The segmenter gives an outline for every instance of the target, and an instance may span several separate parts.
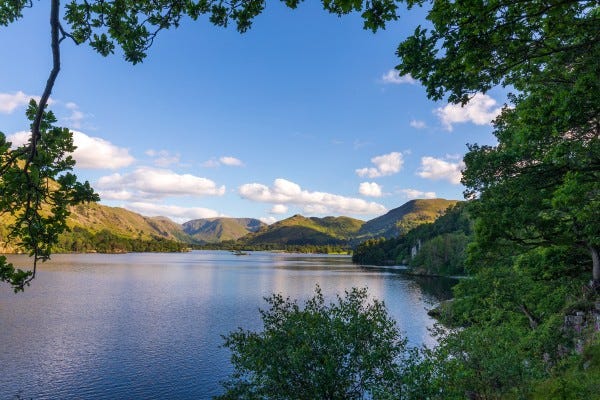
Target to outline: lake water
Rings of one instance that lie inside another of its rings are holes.
[[[227,252],[194,251],[180,254],[56,255],[42,266],[38,276],[24,293],[16,294],[5,284],[0,285],[0,399],[11,399],[18,395],[25,399],[110,399],[125,398],[156,399],[205,399],[222,392],[219,384],[231,371],[228,350],[221,348],[222,336],[238,327],[260,329],[259,307],[265,307],[264,297],[276,292],[298,299],[306,299],[314,293],[315,284],[319,284],[328,300],[354,286],[367,287],[371,296],[385,301],[390,313],[413,345],[435,344],[428,331],[434,322],[425,312],[441,298],[449,295],[449,282],[438,279],[416,280],[391,269],[364,268],[352,265],[349,257],[254,252],[244,256],[236,256]],[[12,256],[11,261],[28,265],[27,257]]]

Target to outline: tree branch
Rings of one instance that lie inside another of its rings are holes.
[[[41,137],[40,130],[43,115],[60,69],[60,40],[59,35],[60,27],[59,16],[60,0],[51,0],[51,11],[50,15],[51,35],[51,45],[53,60],[53,66],[49,76],[43,93],[39,102],[38,107],[31,129],[32,136],[30,153],[28,163],[31,162],[37,151],[37,145],[38,141]]]

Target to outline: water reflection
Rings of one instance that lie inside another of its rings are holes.
[[[240,257],[226,252],[192,252],[182,254],[58,255],[42,266],[39,276],[25,293],[16,295],[7,286],[0,286],[0,365],[7,366],[0,375],[1,396],[10,398],[21,389],[23,397],[36,399],[119,398],[167,398],[190,399],[207,398],[220,392],[219,382],[230,373],[227,351],[219,347],[222,343],[221,335],[237,328],[258,329],[261,321],[257,309],[266,306],[263,298],[274,292],[302,300],[311,296],[317,283],[329,300],[354,286],[367,287],[371,296],[385,301],[390,313],[413,345],[434,343],[428,331],[433,322],[426,312],[440,297],[445,299],[450,283],[436,279],[417,279],[406,277],[397,271],[366,269],[351,265],[349,257],[255,253]],[[26,257],[12,257],[14,262],[27,263]]]

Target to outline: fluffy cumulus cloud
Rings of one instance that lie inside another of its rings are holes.
[[[348,214],[352,215],[363,214],[382,214],[387,211],[383,205],[357,198],[353,198],[322,192],[311,192],[303,189],[296,183],[283,179],[276,179],[271,187],[257,183],[251,183],[243,185],[239,188],[239,192],[240,196],[253,201],[283,205],[295,205],[301,207],[305,213],[314,214]]]
[[[372,167],[367,167],[356,170],[357,175],[361,177],[375,178],[394,174],[400,171],[404,162],[402,154],[398,152],[394,152],[378,156],[371,159],[371,162],[376,166]]]
[[[132,172],[123,174],[117,173],[102,177],[98,181],[96,187],[99,191],[102,198],[118,200],[146,199],[153,198],[153,199],[174,196],[222,196],[225,192],[225,186],[218,187],[215,182],[209,179],[188,174],[178,174],[170,170],[145,167],[140,167]]]
[[[376,197],[380,197],[383,195],[382,190],[382,186],[374,182],[362,182],[359,186],[359,193],[365,196]]]
[[[33,97],[37,101],[39,101],[40,97],[26,94],[21,91],[19,91],[15,93],[0,93],[0,113],[9,114],[13,112],[18,108],[26,106]]]
[[[421,161],[421,165],[417,173],[421,178],[436,180],[446,180],[454,184],[459,184],[462,176],[462,171],[465,167],[463,160],[458,160],[454,157],[448,156],[444,159],[441,159],[427,156],[429,157],[422,157]]]
[[[383,83],[390,84],[415,84],[418,82],[409,74],[400,76],[398,70],[392,69],[382,75],[381,79]]]
[[[274,204],[270,211],[271,214],[284,214],[288,212],[288,207],[282,204]]]
[[[212,209],[196,207],[184,207],[173,205],[168,205],[144,202],[133,202],[124,204],[124,207],[132,211],[148,216],[165,216],[176,222],[181,223],[194,219],[219,217],[223,215]]]
[[[436,193],[434,192],[427,192],[421,191],[414,189],[402,189],[398,191],[406,198],[409,199],[432,199],[437,197]]]
[[[445,129],[449,131],[453,131],[453,124],[460,123],[471,122],[477,125],[483,125],[488,124],[500,114],[502,108],[498,106],[496,100],[487,95],[478,92],[467,104],[463,106],[459,104],[449,104],[443,107],[437,108],[435,112]]]
[[[136,160],[129,153],[128,149],[121,148],[99,137],[92,137],[78,131],[72,131],[74,144],[77,148],[72,155],[77,162],[76,167],[82,169],[117,169],[131,165]],[[18,147],[28,142],[31,132],[21,131],[8,136],[8,141],[12,142],[13,147]]]

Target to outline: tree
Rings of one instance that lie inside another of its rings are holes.
[[[37,262],[48,260],[53,245],[57,244],[58,234],[67,229],[66,220],[69,214],[68,206],[82,202],[100,200],[87,183],[77,183],[74,174],[64,172],[72,169],[74,162],[67,154],[74,150],[69,130],[61,128],[49,128],[47,124],[55,122],[47,106],[61,68],[60,45],[68,38],[76,45],[87,44],[104,57],[113,54],[116,48],[120,48],[126,61],[136,64],[143,61],[159,32],[165,29],[176,28],[185,17],[196,21],[201,15],[208,15],[212,24],[225,27],[231,22],[235,23],[238,31],[243,32],[251,27],[252,20],[264,10],[265,0],[244,0],[229,2],[218,0],[92,0],[69,0],[62,9],[59,0],[50,0],[50,32],[52,56],[52,67],[39,102],[31,104],[28,116],[31,121],[31,139],[27,145],[12,150],[4,134],[0,132],[0,205],[0,214],[9,213],[16,221],[11,227],[9,238],[20,240],[19,244],[33,257],[33,271],[18,270],[4,258],[0,258],[0,281],[9,282],[16,291],[21,291],[35,277]],[[342,2],[323,0],[324,10],[340,15],[363,10],[364,27],[373,31],[384,27],[386,22],[397,19],[396,6],[393,1]],[[5,26],[23,17],[23,10],[34,6],[34,0],[8,0],[0,4],[0,26]],[[298,7],[299,0],[286,0],[285,4],[292,8]],[[52,143],[54,153],[44,154],[47,143]],[[12,197],[19,190],[28,195]]]
[[[226,393],[218,398],[225,399],[383,399],[402,398],[404,368],[400,363],[415,354],[406,352],[406,339],[400,337],[394,321],[388,315],[383,303],[377,300],[369,301],[366,289],[353,288],[342,297],[338,296],[337,302],[326,305],[321,290],[317,285],[314,296],[306,302],[303,309],[297,302],[276,294],[266,299],[270,309],[261,311],[263,330],[259,332],[237,330],[224,337],[226,346],[232,353],[231,360],[234,370],[230,380],[225,383]]]
[[[427,17],[433,27],[417,27],[414,33],[399,45],[397,52],[402,61],[397,67],[401,73],[410,74],[424,85],[430,98],[439,100],[448,95],[450,101],[465,103],[477,92],[485,92],[497,85],[501,85],[525,92],[531,83],[552,82],[556,67],[598,65],[595,59],[600,37],[600,14],[597,0],[537,0],[521,1],[503,0],[481,1],[460,1],[443,0],[433,2]],[[407,5],[424,4],[425,0],[407,0]],[[571,74],[571,78],[577,80],[577,74]]]
[[[400,73],[410,74],[424,85],[430,98],[465,104],[476,94],[500,85],[509,89],[511,103],[494,123],[497,145],[469,145],[462,182],[466,187],[465,196],[470,199],[469,212],[476,219],[474,240],[468,249],[468,268],[473,277],[459,283],[455,289],[455,300],[447,306],[451,321],[461,327],[442,338],[437,354],[439,372],[433,375],[443,378],[441,397],[499,398],[525,398],[531,396],[532,382],[561,376],[555,368],[573,346],[572,333],[564,327],[564,316],[569,310],[586,311],[598,298],[600,271],[598,251],[600,244],[600,105],[597,94],[600,90],[600,8],[597,1],[443,1],[434,2],[428,17],[432,27],[419,28],[398,47]],[[591,277],[593,291],[583,284]],[[580,395],[575,390],[565,397]]]

